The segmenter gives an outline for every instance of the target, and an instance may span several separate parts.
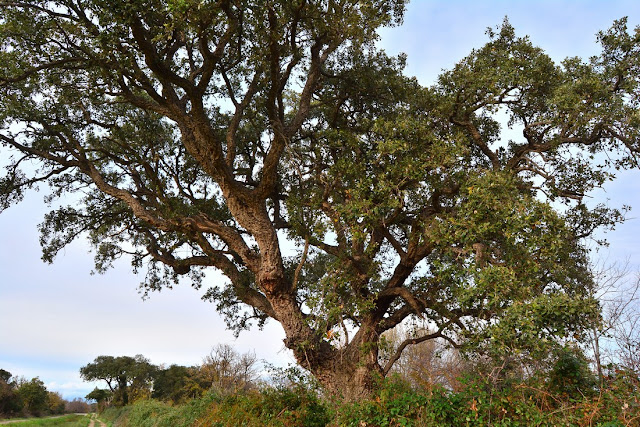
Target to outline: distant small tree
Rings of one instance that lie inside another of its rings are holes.
[[[110,390],[113,394],[113,403],[117,405],[127,405],[130,399],[130,395],[137,396],[148,394],[151,387],[151,382],[153,375],[157,368],[141,355],[136,355],[135,357],[123,356],[118,357],[108,356],[98,356],[93,362],[88,364],[80,369],[81,377],[86,381],[92,381],[101,380],[105,381]]]
[[[613,335],[617,345],[618,354],[618,358],[621,366],[625,369],[632,372],[636,375],[640,375],[640,307],[636,306],[631,310],[627,311],[616,326],[613,332]]]
[[[602,306],[603,321],[591,325],[589,345],[595,369],[601,382],[605,380],[605,364],[611,363],[640,375],[640,275],[631,273],[628,263],[620,265],[613,265],[605,267],[595,266],[595,285],[592,292]]]
[[[75,398],[72,400],[66,402],[65,408],[65,412],[70,413],[87,413],[92,412],[89,403],[84,400],[80,398]],[[108,396],[108,393],[105,389],[102,391],[106,392]]]
[[[98,411],[102,411],[110,400],[114,393],[105,389],[99,389],[96,387],[95,389],[85,396],[86,399],[91,401],[92,400],[96,402],[98,407]]]
[[[51,414],[64,414],[67,402],[62,396],[59,392],[48,391],[47,398],[47,411]]]
[[[211,387],[226,391],[242,389],[246,390],[251,388],[255,385],[256,377],[256,365],[257,361],[255,353],[245,353],[241,355],[231,346],[227,344],[218,344],[204,360],[200,370],[200,378],[207,382]]]
[[[171,401],[175,403],[182,401],[187,398],[192,397],[191,392],[195,383],[196,368],[176,365],[175,364],[165,369],[159,369],[154,376],[152,398]],[[198,387],[201,391],[203,389]]]

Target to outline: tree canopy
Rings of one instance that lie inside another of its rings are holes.
[[[43,382],[37,376],[31,380],[23,382],[17,389],[17,393],[22,400],[25,409],[31,413],[36,414],[40,414],[47,409],[48,403],[48,392]]]
[[[141,354],[134,357],[126,356],[112,357],[114,356],[98,356],[94,361],[80,368],[80,374],[83,380],[88,381],[105,381],[113,397],[114,403],[120,405],[127,405],[130,399],[131,395],[146,395],[150,394],[151,382],[156,371],[157,367],[153,365],[145,358]],[[89,399],[93,399],[99,402],[107,398],[109,394],[104,390],[96,389],[86,396]]]
[[[597,320],[600,309],[588,290],[592,285],[585,242],[598,228],[611,226],[623,219],[623,211],[586,204],[585,197],[621,169],[636,167],[640,125],[639,103],[640,29],[630,33],[623,18],[598,35],[603,54],[586,60],[570,57],[558,65],[507,23],[488,32],[489,42],[463,59],[429,88],[402,74],[405,57],[390,57],[375,47],[378,27],[401,23],[405,1],[354,1],[139,0],[135,1],[64,0],[0,2],[0,138],[12,158],[0,183],[0,208],[19,202],[26,190],[46,181],[51,189],[50,201],[72,194],[73,202],[50,211],[41,226],[43,257],[47,262],[76,237],[87,236],[95,247],[97,271],[105,271],[115,259],[130,255],[134,269],[147,268],[146,290],[170,287],[185,275],[198,287],[209,268],[223,272],[228,282],[211,284],[205,295],[238,331],[271,318],[281,323],[296,359],[332,391],[351,396],[367,394],[374,374],[387,374],[399,353],[382,363],[378,358],[380,334],[410,318],[423,318],[431,327],[427,333],[409,339],[398,348],[435,338],[473,350],[497,352],[543,352],[556,338],[580,334],[587,323]]]

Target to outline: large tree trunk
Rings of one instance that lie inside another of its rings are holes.
[[[378,362],[378,334],[375,327],[375,319],[364,322],[347,346],[341,347],[332,346],[324,335],[309,326],[292,292],[270,293],[270,288],[261,284],[273,309],[276,319],[282,326],[286,335],[285,346],[293,351],[296,361],[313,375],[325,389],[328,394],[349,401],[360,400],[371,396],[377,383],[384,375],[383,370]],[[280,285],[276,290],[283,289]]]
[[[378,345],[376,337],[369,333],[363,333],[362,329],[347,346],[339,349],[331,346],[324,340],[319,342],[317,347],[308,351],[300,350],[300,346],[292,348],[299,364],[308,369],[324,388],[328,395],[348,401],[353,401],[365,399],[371,397],[379,381],[384,376],[383,371],[378,362]]]
[[[119,377],[118,380],[118,387],[117,392],[118,390],[119,397],[122,403],[121,406],[126,406],[129,402],[129,398],[127,381],[126,377]]]
[[[312,372],[325,389],[328,394],[342,399],[348,401],[353,401],[365,399],[371,397],[376,388],[376,384],[383,376],[382,371],[377,362],[370,360],[370,355],[364,357],[359,360],[355,360],[347,356],[342,359],[342,352],[338,352],[339,356],[327,361],[320,366],[313,368]]]

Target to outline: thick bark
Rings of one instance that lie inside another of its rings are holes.
[[[320,341],[319,346],[311,351],[293,351],[300,365],[308,369],[320,383],[329,395],[348,401],[354,401],[369,398],[374,391],[379,380],[385,376],[378,362],[378,342],[372,328],[362,327],[351,342],[343,348],[337,349],[331,346],[325,341]]]
[[[120,395],[122,402],[122,406],[126,406],[129,402],[127,379],[126,377],[119,377],[118,380],[118,391]]]
[[[383,378],[383,373],[376,359],[377,351],[361,349],[363,354],[344,354],[340,350],[336,356],[326,361],[322,365],[312,369],[312,373],[330,395],[338,397],[347,401],[354,401],[369,398],[372,394],[379,379]]]
[[[329,394],[347,401],[353,401],[365,399],[371,397],[376,385],[377,380],[383,376],[379,366],[376,362],[357,361],[345,356],[345,358],[335,358],[330,360],[321,367],[312,371],[317,380],[321,383]]]

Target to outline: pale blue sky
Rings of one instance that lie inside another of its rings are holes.
[[[39,376],[51,390],[60,392],[67,398],[83,396],[94,387],[79,380],[78,369],[99,355],[145,355],[154,363],[198,364],[216,343],[230,343],[240,351],[255,351],[258,357],[282,365],[292,360],[288,352],[283,349],[281,328],[274,322],[269,323],[264,331],[248,331],[235,340],[211,305],[200,301],[200,293],[186,286],[152,295],[150,300],[143,302],[137,293],[138,278],[131,273],[127,262],[122,262],[105,275],[91,275],[92,258],[84,241],[76,242],[65,250],[52,265],[44,265],[40,259],[37,226],[46,211],[41,193],[31,192],[23,203],[0,214],[0,368],[28,378]],[[576,55],[585,57],[597,53],[596,32],[608,28],[615,19],[629,15],[630,28],[640,24],[640,1],[444,1],[414,0],[409,6],[403,27],[383,30],[381,45],[390,53],[406,52],[408,56],[408,74],[415,75],[425,85],[431,84],[442,68],[450,68],[473,48],[486,43],[485,28],[499,25],[507,15],[519,35],[529,34],[533,42],[546,50],[556,60]],[[640,255],[636,241],[640,233],[640,221],[632,219],[608,235],[612,248],[604,253],[611,261],[628,257],[637,269]],[[613,206],[628,204],[635,208],[630,217],[636,217],[640,211],[640,171],[631,171],[597,195],[598,200],[610,199]]]

